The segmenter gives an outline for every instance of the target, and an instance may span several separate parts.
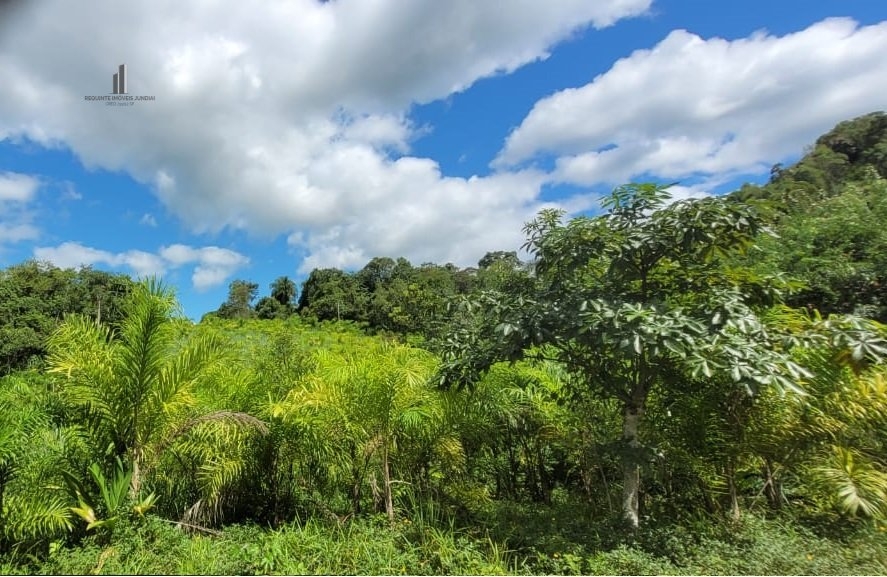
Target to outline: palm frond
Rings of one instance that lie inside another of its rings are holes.
[[[7,496],[4,503],[3,517],[5,521],[3,528],[4,537],[14,543],[18,543],[58,538],[73,529],[71,511],[66,501],[59,495],[48,494],[46,490],[33,491],[27,496],[21,493],[17,493]]]
[[[845,447],[833,446],[831,450],[831,457],[826,464],[815,468],[814,473],[820,480],[824,487],[835,495],[842,510],[852,515],[883,518],[887,517],[887,472],[879,470],[870,462],[854,451]]]

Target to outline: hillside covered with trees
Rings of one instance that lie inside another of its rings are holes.
[[[183,318],[170,286],[87,269],[74,272],[31,261],[0,271],[0,566],[4,573],[44,573],[659,574],[887,574],[887,317],[887,114],[879,112],[840,124],[818,140],[794,167],[774,167],[767,185],[747,185],[728,196],[672,201],[667,187],[644,182],[619,186],[603,201],[600,215],[571,217],[559,210],[545,210],[524,226],[526,262],[513,251],[490,251],[472,269],[377,256],[359,270],[315,269],[301,286],[283,275],[260,297],[261,286],[242,278],[231,283],[227,301],[196,324]]]

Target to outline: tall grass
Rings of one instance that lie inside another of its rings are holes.
[[[607,548],[583,542],[582,533],[571,533],[567,520],[551,523],[551,511],[524,511],[519,522],[545,527],[560,540],[528,540],[526,531],[519,546],[449,522],[442,526],[402,519],[392,526],[384,515],[364,518],[342,525],[312,520],[302,524],[294,523],[272,530],[253,525],[228,526],[219,535],[189,534],[154,516],[137,523],[125,522],[115,528],[111,540],[104,543],[91,536],[77,546],[56,548],[47,559],[21,563],[0,562],[0,572],[7,574],[375,574],[395,575],[460,574],[470,575],[541,574],[681,575],[720,574],[886,574],[887,530],[872,524],[858,527],[848,542],[820,537],[788,520],[770,520],[749,515],[739,525],[712,525],[701,535],[691,535],[688,528],[652,527]]]

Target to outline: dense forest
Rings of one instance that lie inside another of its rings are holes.
[[[628,183],[603,199],[600,215],[572,217],[547,209],[526,225],[523,251],[490,251],[472,269],[379,256],[357,271],[315,269],[301,285],[282,275],[260,299],[260,285],[240,278],[230,284],[228,300],[196,324],[184,319],[169,285],[89,269],[65,270],[31,261],[0,270],[0,568],[5,573],[118,573],[653,574],[887,573],[887,227],[887,114],[879,112],[842,123],[816,141],[796,165],[773,167],[770,180],[720,197],[672,201],[667,185]]]

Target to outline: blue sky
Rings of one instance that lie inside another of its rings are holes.
[[[743,182],[763,182],[773,164],[797,159],[804,147],[839,121],[886,107],[887,79],[887,8],[881,0],[746,2],[671,0],[514,0],[505,12],[495,2],[416,0],[291,0],[199,3],[36,0],[0,10],[0,267],[36,257],[65,267],[86,265],[138,275],[158,274],[175,286],[188,316],[196,319],[225,300],[228,282],[240,277],[258,282],[264,295],[273,279],[283,274],[301,280],[316,266],[359,268],[373,256],[404,256],[413,261],[473,265],[486,251],[518,249],[521,225],[543,207],[559,206],[574,214],[595,210],[597,199],[615,185],[632,180],[677,181],[676,198],[728,192]],[[118,107],[83,97],[110,94],[111,75],[126,62],[129,95],[155,97]]]

